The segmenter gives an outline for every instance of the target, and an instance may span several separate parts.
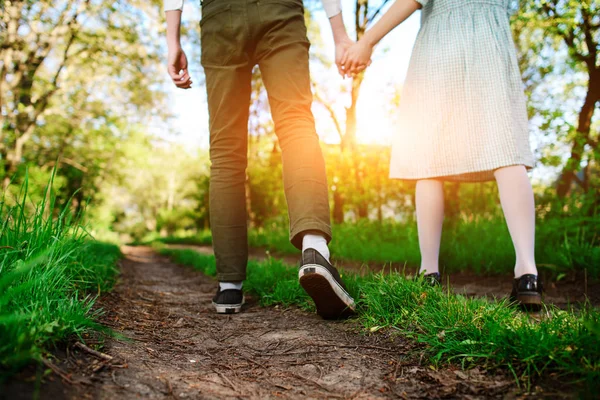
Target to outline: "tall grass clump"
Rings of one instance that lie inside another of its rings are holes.
[[[115,264],[121,253],[117,246],[93,241],[76,222],[68,203],[63,210],[56,210],[51,194],[51,184],[47,189],[45,199],[38,205],[29,204],[27,194],[27,179],[16,199],[7,199],[5,194],[0,205],[0,374],[7,375],[33,360],[40,359],[51,346],[73,334],[77,335],[90,328],[101,329],[94,321],[95,313],[91,310],[95,296],[112,287],[117,271]]]
[[[523,313],[505,301],[492,301],[485,299],[474,299],[446,292],[438,287],[430,287],[418,279],[408,279],[397,273],[359,275],[343,273],[343,278],[351,295],[357,300],[358,318],[367,333],[388,329],[426,344],[426,354],[433,366],[448,363],[458,364],[465,368],[480,365],[492,369],[500,368],[510,372],[523,390],[529,390],[534,382],[551,376],[568,384],[578,384],[584,395],[595,393],[600,389],[600,310],[591,307],[566,311],[549,306],[538,317]],[[245,291],[258,296],[263,305],[295,305],[314,312],[313,304],[298,283],[297,268],[287,266],[280,261],[271,258],[261,262],[252,261],[248,264],[247,279],[244,284]],[[210,276],[216,276],[214,257],[189,250],[170,249],[162,247],[161,253],[171,257],[177,262],[192,266]]]
[[[508,369],[520,384],[530,385],[533,380],[550,376],[572,383],[584,381],[585,387],[599,389],[600,369],[600,310],[589,306],[579,310],[561,310],[549,305],[540,315],[534,316],[520,311],[506,301],[492,301],[482,298],[469,298],[447,292],[395,274],[386,275],[378,274],[361,281],[361,321],[367,329],[390,327],[427,345],[432,362],[436,364],[454,362],[466,366],[483,365],[490,368],[502,367]]]

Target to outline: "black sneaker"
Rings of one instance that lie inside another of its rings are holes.
[[[440,273],[431,273],[423,276],[423,280],[429,285],[433,287],[440,286],[441,286],[441,277]]]
[[[245,300],[243,294],[242,290],[233,289],[229,289],[221,291],[219,287],[216,295],[214,297],[212,303],[215,308],[217,313],[222,314],[234,314],[240,312]]]
[[[510,297],[511,302],[517,303],[522,308],[529,311],[540,311],[542,304],[542,298],[543,286],[541,281],[537,275],[529,274],[525,274],[513,281],[513,288]]]
[[[345,286],[336,268],[331,265],[316,249],[306,249],[302,256],[302,264],[299,271],[299,282],[304,289],[313,300],[317,308],[317,314],[326,319],[333,319],[349,317],[354,314],[355,307],[353,298],[349,295]]]

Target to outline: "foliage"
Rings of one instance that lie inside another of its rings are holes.
[[[156,146],[153,150],[133,147],[128,150],[136,161],[125,166],[121,171],[122,179],[120,185],[115,185],[109,188],[110,194],[104,203],[107,221],[106,226],[117,230],[131,233],[135,239],[139,239],[149,232],[161,233],[163,236],[172,234],[179,229],[187,229],[199,226],[208,226],[208,182],[206,178],[206,169],[207,161],[204,153],[194,154],[187,151],[183,146],[166,145],[161,147]]]
[[[32,214],[27,207],[27,186],[15,206],[8,206],[3,201],[0,206],[0,374],[10,373],[33,359],[39,359],[49,346],[74,334],[79,334],[88,329],[104,329],[93,321],[98,311],[92,311],[94,296],[85,294],[89,292],[98,295],[112,287],[117,273],[116,262],[120,255],[118,246],[91,241],[82,229],[74,224],[69,209],[65,208],[53,217],[54,201],[40,203]]]
[[[0,177],[6,190],[11,180],[13,185],[9,190],[16,193],[25,175],[25,170],[28,166],[31,179],[35,173],[48,177],[56,165],[58,169],[57,187],[58,201],[64,204],[73,194],[72,207],[78,212],[87,200],[95,197],[105,182],[117,182],[125,157],[124,147],[135,144],[139,135],[140,122],[146,123],[151,118],[167,117],[160,109],[164,94],[158,84],[161,44],[152,37],[159,29],[162,1],[141,2],[136,0],[116,3],[104,0],[78,0],[44,1],[15,0],[3,3],[0,21],[0,140]],[[43,191],[45,184],[43,177],[37,184],[31,180],[32,194]]]
[[[537,129],[536,135],[540,146],[541,159],[544,164],[557,168],[560,172],[556,193],[563,198],[574,188],[596,197],[600,186],[599,161],[600,155],[598,129],[600,120],[596,111],[600,98],[600,2],[593,0],[576,1],[572,0],[529,0],[521,2],[521,8],[512,20],[516,41],[520,51],[520,61],[530,103],[530,115]]]

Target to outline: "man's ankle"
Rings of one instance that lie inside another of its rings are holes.
[[[303,252],[307,249],[311,248],[316,250],[330,263],[330,253],[325,236],[318,232],[310,232],[303,235],[302,246],[302,250]]]
[[[243,286],[243,281],[238,281],[240,282],[219,282],[219,287],[221,291],[228,290],[241,290]]]

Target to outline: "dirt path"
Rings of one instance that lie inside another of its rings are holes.
[[[251,299],[244,313],[233,316],[214,315],[210,302],[216,287],[215,281],[189,268],[177,265],[145,248],[124,248],[126,256],[122,263],[122,275],[114,291],[102,298],[98,305],[106,311],[101,321],[129,339],[107,339],[103,351],[114,359],[103,362],[72,345],[57,363],[64,373],[63,380],[55,374],[45,379],[40,399],[185,399],[247,398],[252,399],[287,398],[351,398],[360,399],[393,398],[505,398],[516,390],[509,376],[488,374],[478,369],[466,373],[453,367],[434,371],[424,361],[420,363],[417,344],[379,333],[368,336],[361,334],[356,321],[326,322],[316,316],[294,309],[262,308]],[[27,392],[21,386],[20,396]]]

